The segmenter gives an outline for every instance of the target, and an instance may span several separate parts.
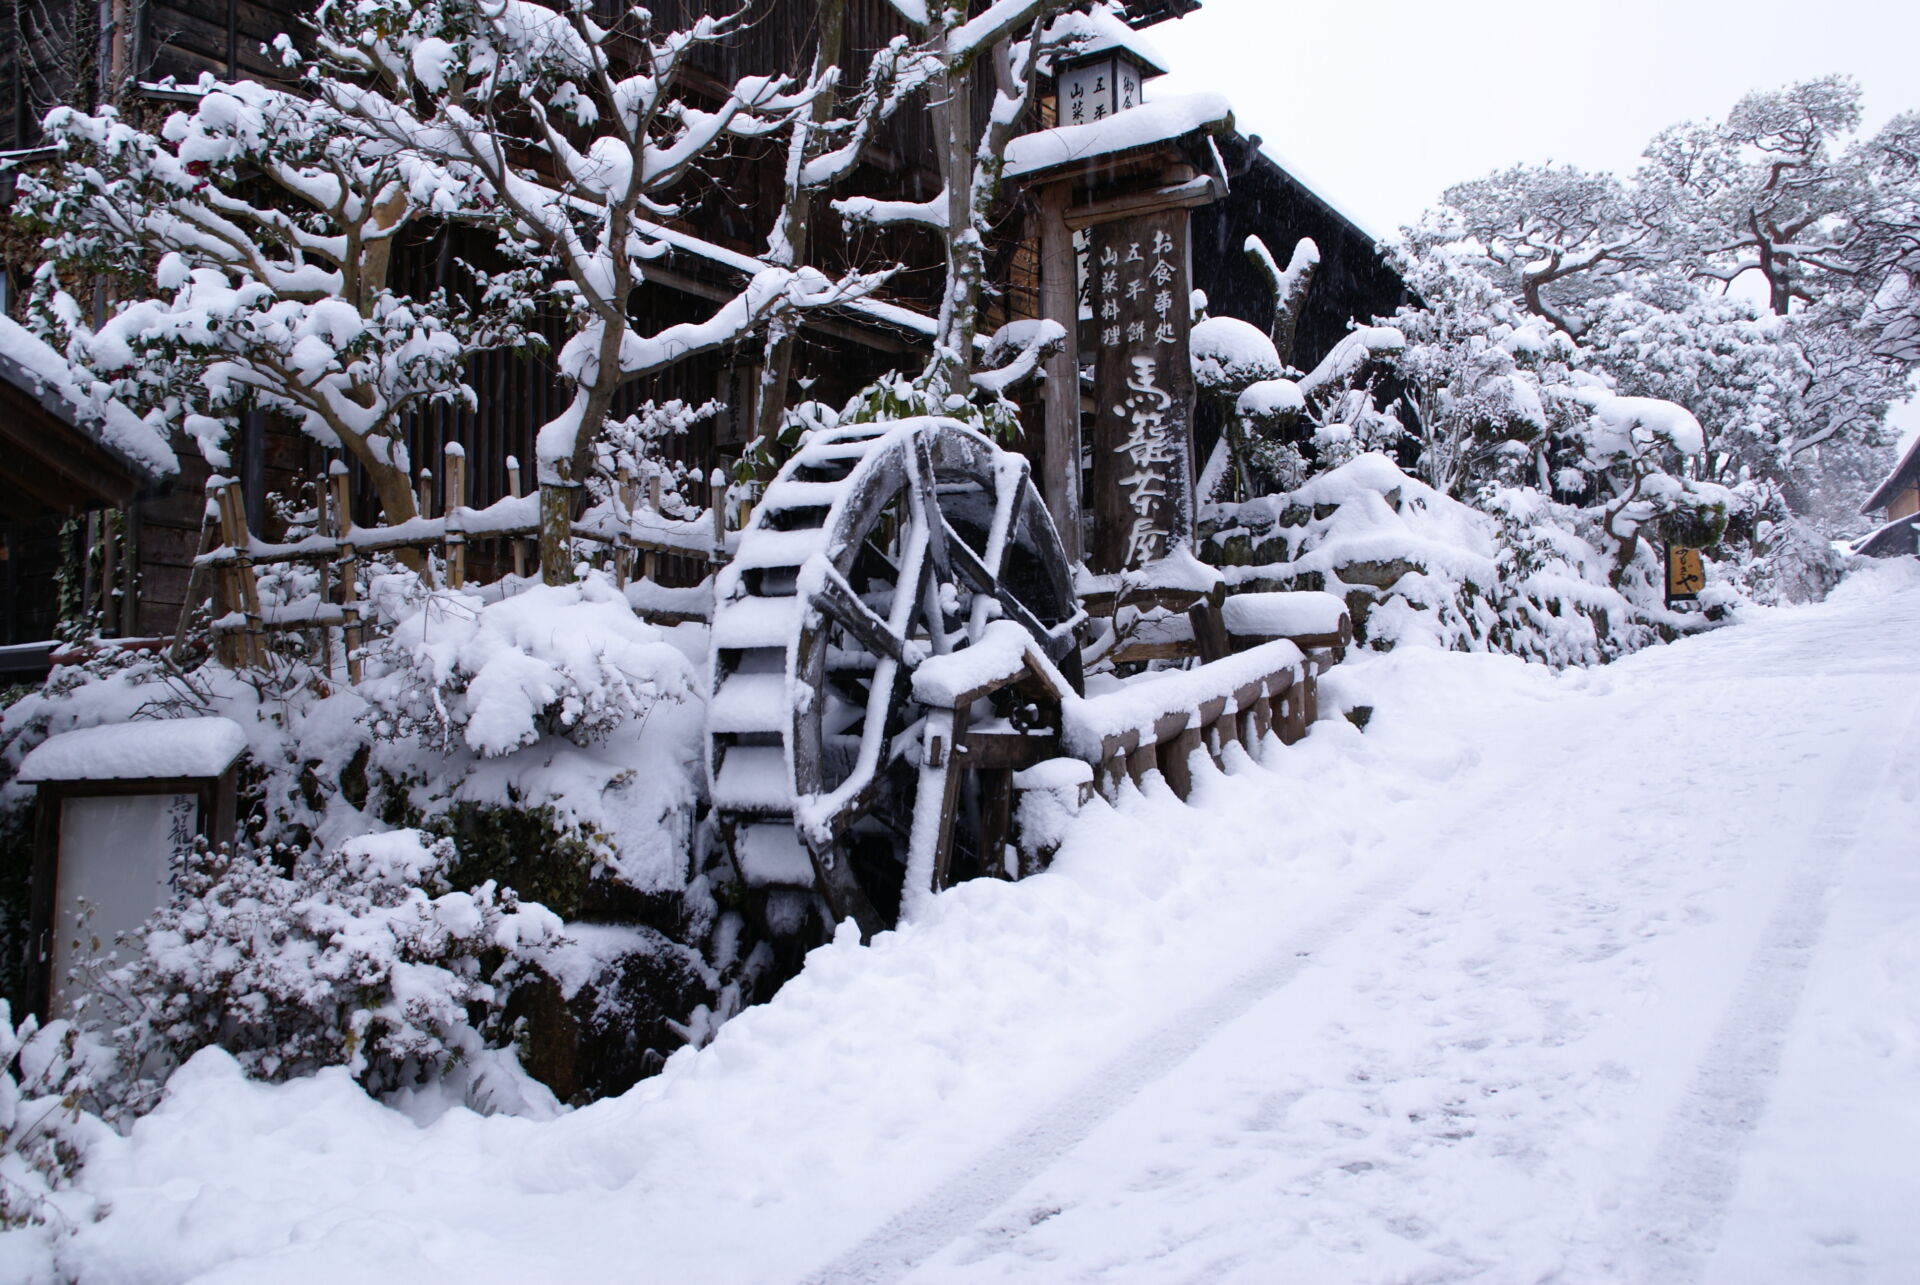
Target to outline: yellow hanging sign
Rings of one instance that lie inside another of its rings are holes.
[[[1696,601],[1705,585],[1704,566],[1700,550],[1670,545],[1667,549],[1666,572],[1666,597],[1669,604],[1680,601]]]

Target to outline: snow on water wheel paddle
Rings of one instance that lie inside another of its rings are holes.
[[[969,647],[996,618],[1022,624],[1056,663],[1073,666],[1078,612],[1068,560],[1024,459],[953,419],[919,418],[812,432],[768,487],[719,582],[712,634],[713,693],[707,731],[710,796],[734,864],[771,933],[788,937],[805,931],[817,898],[833,923],[851,917],[868,936],[897,917],[911,829],[925,710],[914,700],[910,675],[923,659]],[[999,854],[978,853],[978,790],[971,790],[954,818],[955,871],[993,873]]]

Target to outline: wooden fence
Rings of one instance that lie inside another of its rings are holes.
[[[330,653],[331,630],[340,629],[349,681],[361,680],[360,652],[369,627],[360,582],[363,566],[377,553],[416,553],[430,584],[442,573],[449,588],[467,588],[475,541],[505,543],[516,579],[539,574],[537,544],[543,511],[571,511],[577,486],[544,486],[525,494],[518,461],[507,458],[510,495],[483,509],[468,506],[466,451],[456,443],[445,449],[437,516],[432,472],[420,469],[416,517],[398,524],[362,526],[353,521],[348,471],[339,461],[316,484],[316,533],[294,542],[269,543],[250,530],[238,481],[216,475],[207,482],[208,514],[194,576],[212,575],[216,608],[212,628],[218,657],[231,667],[260,666],[267,660],[265,636],[273,631],[310,631]],[[718,472],[709,480],[709,507],[696,518],[672,518],[662,511],[662,474],[641,477],[622,469],[608,498],[570,521],[571,537],[594,546],[621,586],[639,580],[662,591],[639,594],[641,614],[664,623],[706,618],[684,594],[674,595],[664,581],[696,582],[728,559],[745,511],[730,524],[726,482]],[[261,567],[302,563],[320,566],[318,592],[288,603],[262,604],[257,575]]]

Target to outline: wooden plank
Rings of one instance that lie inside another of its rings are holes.
[[[1211,204],[1224,195],[1217,180],[1209,176],[1200,176],[1142,193],[1136,193],[1065,207],[1061,219],[1069,231],[1082,231],[1101,224],[1170,210],[1188,210]],[[1063,190],[1068,186],[1064,183],[1055,185]]]
[[[1058,736],[1050,732],[1005,733],[969,730],[964,741],[968,766],[978,771],[1001,770],[1023,770],[1048,759],[1058,757],[1061,751]]]
[[[1094,312],[1096,416],[1092,436],[1091,504],[1095,524],[1088,560],[1096,574],[1136,567],[1161,559],[1191,539],[1193,381],[1189,357],[1188,212],[1175,210],[1129,218],[1094,228],[1089,245],[1090,302]]]
[[[1184,801],[1191,797],[1192,790],[1191,755],[1202,747],[1202,737],[1198,725],[1188,724],[1160,747],[1160,770],[1175,794]]]

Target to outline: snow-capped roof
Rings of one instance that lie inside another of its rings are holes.
[[[1215,92],[1168,96],[1090,123],[1042,130],[1013,139],[1006,150],[1005,176],[1025,177],[1049,170],[1172,141],[1196,131],[1218,132],[1232,128],[1234,112],[1228,98]]]
[[[1920,436],[1916,436],[1896,465],[1882,481],[1862,506],[1861,513],[1869,513],[1889,506],[1895,496],[1904,486],[1920,480]]]
[[[1100,9],[1089,13],[1067,13],[1055,21],[1054,32],[1070,29],[1080,35],[1082,41],[1061,60],[1074,63],[1085,61],[1116,51],[1125,51],[1142,63],[1150,75],[1165,75],[1169,69],[1166,59],[1150,41],[1108,10]]]
[[[17,776],[24,783],[88,780],[118,780],[216,777],[222,774],[246,748],[246,734],[239,724],[221,716],[144,720],[79,729],[55,735],[28,753]]]
[[[106,393],[102,385],[82,386],[68,362],[53,348],[10,319],[0,315],[0,376],[34,396],[44,407],[152,480],[179,472],[179,463],[164,434]]]

